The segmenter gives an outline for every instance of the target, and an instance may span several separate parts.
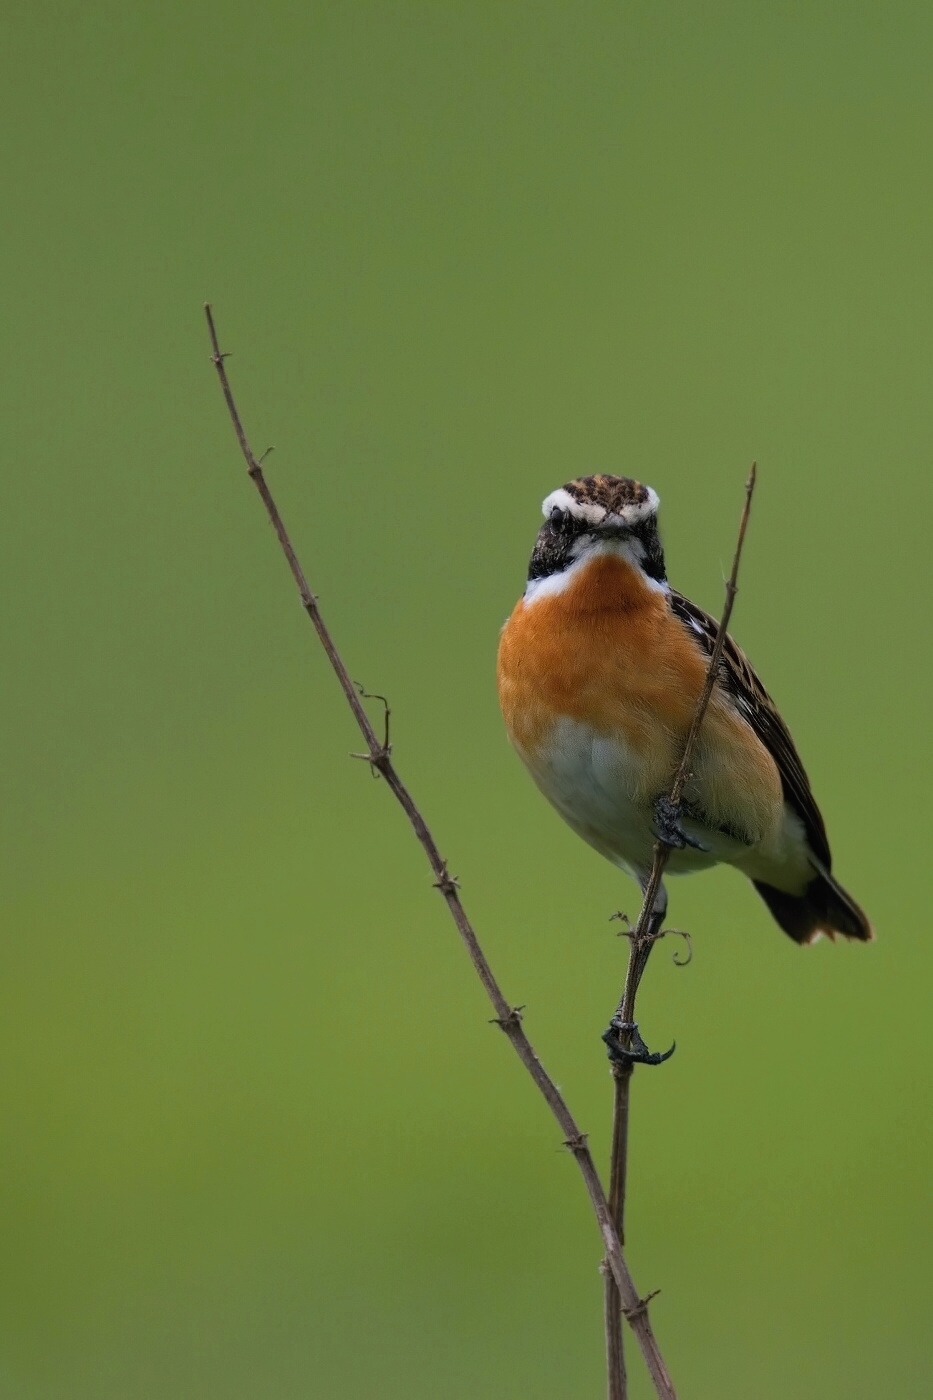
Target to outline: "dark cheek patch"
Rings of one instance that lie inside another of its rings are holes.
[[[531,557],[528,576],[529,581],[563,571],[571,561],[571,548],[573,536],[570,532],[558,529],[549,521],[540,531]]]
[[[574,543],[589,528],[586,522],[578,519],[568,512],[555,508],[546,522],[540,529],[530,563],[528,577],[529,581],[561,572],[566,569],[573,560],[572,551]]]
[[[634,527],[632,532],[642,546],[643,553],[642,566],[647,576],[659,582],[666,579],[665,559],[655,523],[652,518]]]
[[[572,550],[575,541],[591,527],[568,513],[555,509],[539,532],[530,563],[528,575],[529,581],[546,577],[564,571],[573,560]],[[658,581],[666,580],[664,556],[654,519],[650,517],[631,528],[631,535],[640,544],[642,552],[642,567],[647,576]]]

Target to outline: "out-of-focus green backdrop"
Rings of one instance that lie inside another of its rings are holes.
[[[211,297],[254,445],[276,444],[268,473],[353,675],[392,698],[396,758],[435,827],[496,970],[604,1161],[611,1090],[599,1039],[620,983],[624,948],[607,916],[637,903],[633,889],[567,831],[535,792],[503,738],[492,682],[497,630],[520,589],[544,494],[593,469],[637,475],[658,488],[673,582],[716,611],[751,458],[762,473],[734,627],[792,723],[830,827],[838,871],[877,922],[877,945],[795,948],[731,871],[673,884],[672,921],[694,933],[694,965],[676,971],[664,947],[646,979],[641,1022],[652,1044],[679,1043],[671,1064],[636,1077],[629,1251],[685,1400],[930,1396],[930,945],[927,905],[933,260],[933,12],[919,5],[557,4],[11,3],[2,19],[2,739],[0,1011],[0,1395],[5,1400],[340,1400],[599,1396],[603,1383],[598,1239],[572,1159],[498,1032],[400,812],[349,751],[359,743],[242,469],[210,365],[200,305]]]

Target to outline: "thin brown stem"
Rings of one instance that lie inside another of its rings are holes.
[[[757,476],[757,467],[753,462],[745,487],[745,498],[730,575],[725,586],[726,596],[722,615],[711,654],[702,691],[698,700],[680,763],[673,782],[669,800],[672,807],[678,807],[691,772],[691,767],[702,723],[708,707],[717,676],[737,591],[737,579]],[[642,941],[647,934],[671,847],[660,838],[654,845],[652,870],[646,886],[640,915],[632,937],[634,942]],[[624,995],[616,1012],[619,1019],[623,1019]]]
[[[634,1065],[632,1061],[613,1061],[612,1068],[614,1091],[610,1168],[609,1203],[621,1245],[625,1244],[625,1209],[627,1182],[629,1118]],[[628,1393],[622,1328],[623,1304],[611,1272],[604,1269],[604,1307],[607,1366],[607,1400],[627,1400]],[[634,1022],[635,996],[650,953],[657,939],[659,922],[652,927],[650,935],[640,942],[636,940],[633,930],[629,937],[629,954],[621,1014],[629,1024]],[[619,1043],[627,1044],[631,1038],[623,1033]]]
[[[624,1248],[624,1213],[627,1165],[628,1122],[633,1064],[616,1062],[612,1066],[614,1092],[610,1178],[608,1200],[621,1244]],[[622,1299],[611,1271],[604,1269],[604,1302],[607,1367],[607,1400],[627,1400],[627,1381],[622,1325]]]
[[[607,1400],[627,1400],[628,1394],[621,1301],[617,1285],[609,1270],[604,1266],[602,1270],[604,1277],[604,1331],[606,1347]]]
[[[609,1204],[588,1146],[586,1134],[579,1129],[565,1101],[541,1063],[524,1030],[519,1011],[506,1000],[483,953],[461,901],[456,880],[451,874],[421,813],[395,769],[388,746],[379,739],[362,706],[361,700],[326,626],[316,600],[309,587],[263,473],[246,437],[231,389],[210,306],[204,306],[215,365],[228,410],[247,469],[261,497],[297,587],[304,608],[312,622],[362,734],[373,770],[383,777],[409,819],[476,972],[495,1011],[495,1022],[501,1027],[552,1112],[579,1167],[599,1228],[611,1274],[617,1284],[622,1306],[639,1343],[657,1395],[663,1400],[676,1400],[675,1390],[654,1336],[644,1300],[639,1295],[622,1252]]]
[[[617,1031],[620,1047],[629,1048],[634,1027],[636,994],[652,947],[661,935],[661,921],[655,905],[671,847],[659,838],[653,848],[653,863],[637,924],[629,933],[630,949],[624,988],[612,1024],[621,1028]],[[737,591],[738,574],[757,476],[756,466],[753,462],[745,487],[745,497],[723,610],[704,681],[668,800],[676,811],[688,781],[700,731],[713,691]],[[613,1064],[614,1098],[609,1201],[621,1245],[625,1243],[624,1214],[626,1197],[630,1098],[634,1064],[630,1061]],[[604,1303],[609,1400],[626,1400],[627,1391],[620,1318],[624,1306],[611,1272],[605,1272]]]

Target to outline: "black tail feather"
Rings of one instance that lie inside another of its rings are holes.
[[[821,932],[832,939],[837,934],[861,941],[871,941],[874,937],[873,929],[867,917],[855,902],[827,871],[819,871],[803,894],[798,896],[781,891],[765,883],[752,882],[778,924],[792,939],[801,944],[809,943]]]

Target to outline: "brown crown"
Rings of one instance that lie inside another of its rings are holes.
[[[603,474],[598,474],[570,481],[564,488],[578,502],[602,506],[608,513],[620,515],[626,507],[643,504],[649,500],[649,489],[640,482],[626,478]]]

